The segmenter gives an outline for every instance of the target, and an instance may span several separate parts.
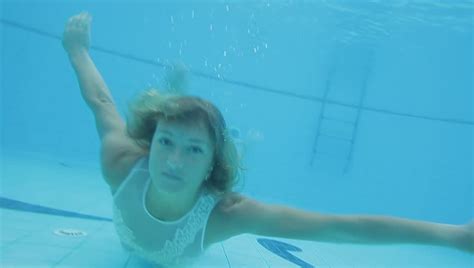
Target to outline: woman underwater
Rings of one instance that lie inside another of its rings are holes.
[[[114,223],[119,237],[124,247],[149,262],[166,266],[180,265],[200,254],[211,245],[244,233],[267,236],[338,243],[379,244],[406,243],[437,245],[456,248],[474,254],[474,222],[464,225],[454,225],[412,220],[386,216],[350,215],[327,215],[278,205],[266,204],[232,191],[232,187],[236,184],[240,169],[238,154],[220,111],[211,103],[198,97],[149,90],[140,95],[131,104],[126,124],[120,116],[110,92],[89,54],[91,16],[85,12],[69,18],[63,36],[63,45],[77,76],[83,98],[94,115],[101,144],[101,165],[104,179],[110,188],[113,198]]]

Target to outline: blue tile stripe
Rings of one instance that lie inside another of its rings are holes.
[[[67,217],[85,219],[90,220],[107,221],[111,223],[112,219],[90,215],[78,213],[70,211],[63,210],[51,208],[24,202],[4,197],[0,197],[0,208],[20,211],[36,213],[51,215]]]

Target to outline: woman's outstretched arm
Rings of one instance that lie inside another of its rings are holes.
[[[306,211],[284,206],[264,204],[240,195],[235,195],[227,200],[227,206],[224,201],[221,206],[222,219],[228,219],[227,223],[222,223],[223,229],[226,234],[220,236],[225,239],[243,233],[250,233],[267,236],[336,243],[379,244],[387,244],[404,243],[436,245],[456,248],[463,251],[474,253],[474,221],[466,225],[454,225],[412,220],[388,216],[354,215],[330,215]]]
[[[104,178],[110,187],[111,191],[114,192],[125,178],[138,158],[146,153],[126,134],[126,126],[117,109],[112,96],[104,80],[95,65],[89,54],[91,17],[88,13],[83,12],[70,18],[67,22],[63,36],[63,46],[75,71],[80,86],[82,97],[94,115],[97,129],[101,143],[101,165]]]

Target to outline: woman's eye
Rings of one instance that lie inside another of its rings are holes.
[[[191,146],[191,151],[194,153],[203,153],[203,151],[200,147],[194,146],[192,148]]]
[[[166,138],[161,138],[160,140],[159,138],[159,143],[163,145],[169,145],[170,144],[170,140]]]

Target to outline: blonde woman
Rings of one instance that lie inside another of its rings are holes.
[[[127,125],[120,117],[110,92],[89,55],[91,16],[85,12],[69,18],[63,36],[63,45],[77,76],[83,98],[94,114],[101,145],[101,164],[104,178],[113,196],[114,223],[123,246],[135,254],[152,263],[170,266],[183,264],[197,256],[210,245],[240,234],[249,233],[258,235],[339,243],[379,244],[406,243],[429,244],[456,248],[463,251],[474,253],[474,224],[456,225],[434,223],[384,216],[350,215],[328,215],[277,205],[263,203],[232,191],[239,177],[241,169],[237,152],[220,111],[211,103],[198,97],[148,90],[140,95],[131,103]]]

